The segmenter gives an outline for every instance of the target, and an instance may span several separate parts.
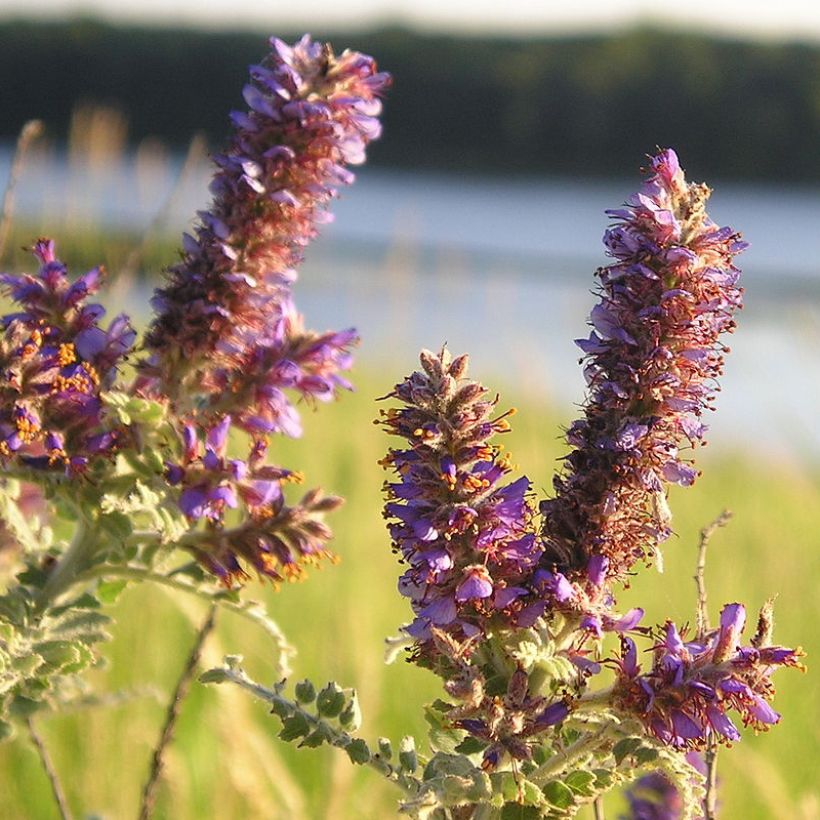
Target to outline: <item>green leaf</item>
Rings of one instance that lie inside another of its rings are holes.
[[[504,804],[501,811],[501,820],[538,820],[542,815],[541,811],[536,807],[531,805],[525,805],[513,802],[509,802]]]
[[[76,645],[67,641],[55,640],[51,641],[40,642],[33,645],[32,649],[43,658],[46,664],[54,670],[59,670],[67,666],[75,664],[80,660],[80,654]]]
[[[86,609],[95,610],[100,608],[100,603],[99,599],[89,592],[84,593],[70,604],[70,608],[81,609],[81,610]],[[108,616],[102,616],[106,618]]]
[[[36,654],[30,654],[14,657],[11,661],[10,667],[21,676],[25,678],[30,676],[44,663],[43,658]]]
[[[43,705],[42,701],[35,700],[19,695],[12,700],[9,709],[9,713],[14,716],[20,718],[26,718],[31,716],[41,709]]]
[[[490,774],[493,794],[499,794],[504,801],[517,801],[519,793],[518,783],[513,773],[508,771],[503,771]]]
[[[345,703],[345,697],[342,689],[336,682],[330,682],[317,694],[317,710],[320,715],[326,717],[335,717],[339,715],[343,708]]]
[[[606,790],[610,788],[613,784],[613,774],[610,770],[604,769],[596,769],[592,771],[595,776],[595,786],[597,791]]]
[[[314,684],[309,680],[305,679],[305,680],[298,682],[295,687],[295,695],[298,702],[305,704],[311,703],[316,699],[317,693]]]
[[[575,798],[572,789],[563,782],[558,780],[547,783],[543,788],[543,793],[550,804],[563,809],[571,807],[575,802]]]
[[[362,715],[357,695],[354,691],[339,716],[339,721],[342,727],[347,730],[355,733],[361,725],[362,719]]]
[[[659,755],[657,749],[651,747],[643,746],[634,753],[634,757],[637,763],[641,765],[647,764],[657,759]]]
[[[34,567],[29,567],[17,574],[16,579],[20,584],[28,585],[40,589],[44,586],[48,578],[48,573]]]
[[[455,751],[460,754],[469,755],[483,752],[487,745],[487,743],[469,735],[455,747]]]
[[[283,720],[283,727],[279,734],[280,739],[289,742],[308,734],[311,728],[307,718],[302,714],[296,711],[292,716],[288,717]]]
[[[457,746],[465,739],[465,732],[450,725],[444,715],[452,709],[452,705],[440,700],[437,700],[425,706],[425,719],[431,727],[429,734],[430,744],[434,751],[450,754],[456,753]]]
[[[324,723],[320,724],[309,734],[305,738],[299,745],[299,747],[315,748],[320,746],[325,743],[330,743],[333,737],[331,728]]]
[[[418,766],[418,760],[415,747],[415,739],[411,736],[407,735],[402,738],[399,748],[399,761],[401,768],[410,773],[415,772]]]
[[[638,738],[628,737],[617,742],[613,748],[613,755],[618,765],[628,756],[634,753],[641,745],[641,739]]]
[[[351,761],[355,764],[362,765],[368,763],[371,757],[370,751],[365,741],[359,737],[351,741],[346,747],[346,751]]]
[[[107,604],[113,604],[128,584],[126,579],[117,579],[108,581],[100,581],[97,587],[97,596],[102,603]]]
[[[118,540],[124,540],[133,533],[133,524],[131,518],[123,512],[113,510],[99,517],[99,523],[102,530],[108,533]]]
[[[575,771],[568,774],[564,779],[564,783],[574,792],[583,796],[589,796],[593,794],[595,790],[593,785],[597,777],[593,773],[585,771]]]
[[[199,681],[204,684],[208,684],[212,683],[217,684],[226,682],[229,678],[227,670],[220,668],[214,668],[202,673],[199,677]]]

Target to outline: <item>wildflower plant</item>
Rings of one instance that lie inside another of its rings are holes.
[[[282,686],[269,691],[250,680],[234,662],[208,673],[208,680],[233,682],[269,701],[284,722],[282,737],[315,746],[317,736],[346,749],[355,763],[368,763],[404,789],[401,812],[419,818],[570,817],[592,802],[601,817],[600,797],[619,784],[633,783],[626,793],[631,817],[715,817],[715,746],[740,741],[739,723],[763,731],[779,721],[771,676],[780,667],[800,668],[800,651],[773,644],[772,603],[763,606],[752,638],[743,640],[747,612],[739,602],[724,605],[717,628],[710,628],[702,592],[694,635],[671,622],[645,627],[642,607],[620,608],[617,596],[637,569],[661,560],[661,545],[672,534],[668,486],[690,486],[698,476],[691,454],[704,437],[706,411],[711,410],[742,295],[734,259],[746,247],[737,232],[713,223],[705,211],[709,188],[687,182],[673,150],[651,156],[642,188],[611,216],[603,242],[613,262],[597,271],[599,303],[591,310],[589,338],[579,340],[588,390],[581,417],[566,430],[568,451],[550,497],[538,502],[528,477],[516,475],[498,439],[510,430],[511,410],[500,410],[498,397],[468,375],[468,356],[422,351],[419,369],[393,387],[379,422],[395,442],[382,462],[387,471],[384,513],[393,548],[403,566],[397,590],[410,601],[410,619],[390,645],[389,658],[405,649],[407,659],[441,677],[444,696],[427,707],[429,755],[418,753],[408,737],[402,742],[408,755],[391,764],[391,746],[373,748],[326,723],[321,705],[306,713],[299,700],[283,701]],[[639,662],[640,643],[650,660]]]
[[[694,632],[671,622],[646,627],[642,607],[622,608],[618,599],[629,576],[656,561],[672,530],[667,487],[696,481],[692,452],[702,441],[742,295],[734,259],[746,247],[734,230],[714,225],[705,210],[709,189],[687,182],[673,150],[651,156],[642,187],[612,217],[603,242],[613,262],[597,271],[599,301],[590,313],[590,337],[579,341],[588,391],[581,415],[565,432],[569,449],[548,498],[539,500],[528,477],[517,475],[501,443],[513,413],[468,373],[468,356],[422,351],[419,369],[393,387],[378,422],[391,437],[383,513],[401,567],[397,591],[408,600],[408,620],[390,649],[441,678],[443,695],[426,709],[431,734],[424,750],[411,737],[371,745],[357,734],[362,719],[355,691],[332,682],[320,688],[305,679],[288,692],[290,647],[263,609],[239,592],[252,575],[275,582],[300,578],[309,566],[333,557],[326,517],[342,500],[314,488],[297,500],[286,487],[302,477],[270,456],[277,435],[300,436],[298,403],[327,402],[347,388],[355,331],[312,332],[296,309],[291,291],[305,247],[330,215],[326,207],[379,133],[380,98],[390,81],[366,55],[333,50],[306,37],[291,46],[273,38],[269,55],[251,71],[226,149],[214,156],[213,198],[152,301],[155,316],[141,341],[125,315],[103,324],[103,308],[89,301],[105,273],[99,268],[72,280],[49,239],[34,243],[39,272],[0,278],[16,308],[4,317],[0,342],[0,509],[6,537],[19,542],[22,568],[0,598],[0,735],[41,711],[59,709],[84,693],[80,672],[97,662],[109,617],[103,610],[129,581],[153,581],[230,608],[262,625],[278,646],[277,685],[267,688],[249,678],[236,655],[200,677],[205,683],[234,683],[269,703],[281,723],[280,739],[307,747],[334,745],[396,784],[403,793],[400,811],[417,818],[570,818],[618,785],[635,782],[626,794],[633,817],[714,817],[714,747],[740,741],[739,723],[760,730],[777,723],[772,675],[780,667],[800,667],[800,651],[774,644],[772,604],[764,605],[751,638],[745,639],[746,609],[739,603],[726,604],[712,629],[702,599]],[[157,750],[141,816],[148,817],[170,723]],[[193,671],[206,633],[202,632],[188,669]]]
[[[224,606],[258,623],[274,640],[280,674],[286,674],[292,649],[262,606],[240,596],[237,590],[254,575],[277,582],[303,577],[308,566],[332,557],[327,516],[342,500],[313,488],[296,500],[286,500],[285,484],[301,481],[301,474],[272,460],[269,447],[277,435],[301,435],[297,402],[327,402],[351,386],[344,377],[357,339],[354,331],[317,333],[307,329],[293,302],[292,288],[304,247],[330,217],[327,207],[340,186],[354,180],[348,166],[364,162],[367,144],[379,135],[380,96],[390,80],[369,57],[349,50],[339,54],[306,36],[292,46],[273,38],[266,59],[252,68],[244,93],[247,109],[232,113],[233,128],[227,149],[214,157],[213,199],[153,299],[154,319],[141,340],[124,314],[104,324],[104,308],[90,300],[106,275],[101,267],[73,278],[59,259],[52,239],[37,239],[32,248],[40,267],[36,273],[3,274],[0,283],[14,308],[3,317],[0,341],[0,506],[5,536],[19,543],[19,570],[0,597],[0,735],[7,737],[38,712],[62,708],[87,693],[79,673],[100,661],[95,645],[106,638],[110,617],[104,610],[130,581],[152,581]]]

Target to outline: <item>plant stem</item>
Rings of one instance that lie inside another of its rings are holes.
[[[30,739],[36,750],[43,769],[49,781],[60,816],[64,820],[72,820],[72,815],[68,805],[55,768],[46,748],[43,740],[37,731],[32,718],[28,716],[26,723]]]
[[[297,702],[284,697],[277,692],[266,688],[250,679],[241,669],[227,667],[219,670],[225,679],[247,690],[257,697],[283,709],[292,714],[298,714],[302,717],[313,727],[321,727],[332,745],[339,748],[346,748],[353,739],[350,735],[306,710]],[[399,772],[381,757],[371,756],[366,764],[385,777],[407,791],[412,791]]]
[[[724,510],[711,523],[701,529],[699,542],[698,557],[694,579],[698,594],[697,619],[697,638],[702,638],[710,628],[707,603],[708,599],[705,581],[705,573],[707,549],[711,538],[717,529],[726,525],[731,520],[732,514],[730,510]]]
[[[698,594],[697,611],[697,638],[702,639],[710,629],[710,623],[707,605],[708,601],[705,577],[707,550],[711,538],[717,529],[724,526],[731,520],[732,514],[730,510],[723,510],[717,518],[709,524],[701,529],[696,570],[694,578]],[[713,734],[710,733],[705,754],[705,760],[707,768],[704,804],[704,820],[715,820],[716,816],[717,788],[717,762],[718,748]]]
[[[64,592],[78,580],[82,564],[87,556],[89,543],[93,541],[93,531],[89,529],[86,520],[81,516],[78,520],[72,542],[51,571],[38,597],[37,606],[40,611],[44,610]]]
[[[163,770],[165,753],[172,739],[179,716],[182,704],[190,689],[196,667],[199,662],[205,641],[214,628],[217,610],[215,602],[213,603],[204,622],[198,631],[195,641],[182,672],[178,680],[172,697],[168,705],[165,720],[159,741],[153,753],[151,767],[148,779],[143,790],[139,816],[139,820],[148,820],[152,815],[156,801],[156,790]]]
[[[615,727],[615,724],[607,724],[597,731],[580,739],[565,749],[558,752],[549,760],[538,768],[529,776],[529,780],[539,785],[548,782],[551,777],[567,769],[608,741],[608,736]]]
[[[224,597],[218,597],[211,591],[177,579],[140,567],[102,564],[88,569],[76,577],[76,582],[87,582],[101,577],[126,579],[151,582],[177,591],[181,591],[222,607],[253,622],[264,630],[273,641],[279,654],[279,667],[278,672],[283,678],[290,675],[290,659],[295,656],[296,650],[289,642],[276,622],[269,618],[261,606],[253,606],[252,602],[238,603]]]
[[[593,805],[594,819],[597,820],[605,820],[605,813],[602,796],[601,798],[600,796],[594,799]]]
[[[704,820],[716,820],[717,814],[717,766],[718,746],[713,736],[710,736],[705,754],[705,760],[707,767],[706,783],[705,786],[706,791],[703,808],[704,810]]]

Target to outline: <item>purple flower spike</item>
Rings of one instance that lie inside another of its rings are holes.
[[[442,644],[435,642],[429,624],[444,627],[458,641],[482,633],[492,618],[512,626],[534,605],[532,621],[543,612],[542,593],[531,577],[542,549],[531,529],[531,510],[528,502],[529,484],[525,477],[504,485],[511,468],[491,439],[510,428],[505,416],[493,417],[495,402],[487,398],[485,387],[466,378],[467,356],[452,359],[446,350],[437,356],[425,351],[421,356],[422,368],[396,387],[390,396],[402,402],[402,407],[384,412],[382,422],[388,432],[408,441],[407,449],[392,449],[383,463],[395,470],[397,481],[386,485],[388,500],[385,511],[394,545],[409,565],[399,589],[410,598],[417,619],[409,633],[416,638],[419,661],[435,664]],[[453,614],[445,623],[433,621],[432,600],[437,612],[446,601]],[[553,595],[572,594],[555,577]]]
[[[705,186],[686,183],[674,151],[666,150],[651,158],[645,184],[621,209],[609,212],[615,223],[607,232],[603,241],[614,262],[598,272],[600,301],[590,315],[591,337],[578,343],[584,352],[588,395],[584,417],[572,424],[566,437],[574,449],[566,459],[566,470],[555,479],[555,497],[542,503],[545,567],[561,569],[572,582],[586,577],[592,586],[602,586],[600,559],[607,558],[606,577],[623,581],[635,562],[652,556],[657,545],[670,535],[665,483],[692,485],[698,471],[679,455],[679,449],[697,444],[703,436],[702,414],[711,407],[726,350],[720,336],[734,330],[734,313],[742,304],[733,259],[745,246],[733,230],[716,226],[704,212],[709,191]]]
[[[166,286],[156,291],[153,302],[157,314],[145,340],[151,357],[142,363],[139,390],[170,395],[179,412],[232,413],[234,424],[256,437],[277,433],[295,436],[302,432],[290,390],[305,400],[326,401],[350,386],[340,373],[351,366],[350,350],[358,339],[353,331],[319,334],[306,330],[292,302],[291,289],[304,249],[325,219],[327,205],[353,176],[343,166],[364,160],[366,145],[379,134],[380,96],[389,85],[389,75],[378,73],[372,58],[348,50],[336,56],[330,46],[316,43],[306,36],[287,50],[276,40],[263,64],[250,67],[251,82],[243,90],[249,110],[233,114],[234,131],[226,151],[214,157],[217,168],[211,187],[214,198],[210,211],[202,212],[194,236],[185,236],[183,261],[171,270]]]

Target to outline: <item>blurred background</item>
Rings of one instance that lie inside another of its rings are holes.
[[[574,339],[584,335],[608,208],[617,207],[638,185],[638,170],[655,146],[674,146],[689,176],[713,186],[713,219],[740,229],[752,246],[741,258],[747,292],[698,486],[673,498],[679,536],[667,551],[666,574],[643,574],[623,596],[624,605],[650,600],[650,618],[691,620],[695,596],[690,584],[698,529],[728,506],[737,514],[709,559],[712,601],[746,600],[751,608],[779,592],[780,641],[817,648],[820,474],[820,6],[695,0],[675,9],[647,2],[507,3],[418,0],[305,0],[289,8],[256,0],[216,3],[96,0],[0,0],[0,191],[10,175],[16,137],[26,120],[40,118],[45,128],[20,165],[15,218],[0,269],[33,267],[22,246],[47,233],[75,272],[103,262],[111,274],[108,303],[146,322],[150,291],[177,255],[180,234],[208,201],[209,159],[227,135],[227,112],[240,106],[247,65],[263,56],[270,33],[291,41],[303,32],[372,54],[395,78],[385,106],[383,138],[334,208],[336,220],[308,250],[296,301],[316,330],[356,325],[362,336],[354,395],[308,419],[307,442],[282,443],[281,460],[350,500],[335,520],[342,565],[278,594],[255,586],[301,651],[296,674],[331,677],[360,688],[366,713],[365,734],[424,732],[418,704],[439,695],[435,680],[404,664],[381,667],[381,640],[408,617],[394,589],[398,572],[378,513],[382,435],[369,424],[378,409],[373,399],[412,369],[421,346],[471,352],[473,373],[521,409],[509,447],[538,489],[547,490],[561,453],[560,432],[584,394]],[[295,755],[274,743],[275,722],[241,694],[198,689],[186,706],[159,811],[167,817],[377,818],[392,816],[395,795],[372,776],[314,750]],[[99,684],[138,694],[130,704],[51,720],[46,728],[75,809],[115,818],[132,815],[163,706],[200,614],[194,604],[141,588],[124,597],[108,669],[99,671]],[[820,721],[817,676],[783,675],[780,705],[786,719],[769,737],[749,737],[721,759],[725,817],[820,818],[816,773]],[[0,782],[9,817],[54,817],[36,759],[21,740],[0,748]],[[209,651],[215,663],[223,652],[241,652],[264,679],[266,644],[226,617]]]

